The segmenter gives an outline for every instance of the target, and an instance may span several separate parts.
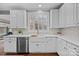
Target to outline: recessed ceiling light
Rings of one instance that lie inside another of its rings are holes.
[[[38,7],[42,7],[41,3],[39,6],[38,4]]]

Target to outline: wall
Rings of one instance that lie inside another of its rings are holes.
[[[6,28],[4,27],[0,27],[0,35],[6,34]]]
[[[56,35],[57,35],[57,32],[59,32],[59,29],[49,29],[49,34]]]
[[[62,34],[67,38],[70,38],[67,40],[70,40],[74,42],[79,42],[79,27],[71,27],[69,28],[65,28],[61,30]]]
[[[27,29],[19,28],[17,29],[12,29],[13,34],[15,34],[15,35],[20,33],[17,32],[22,31],[21,35],[22,34],[28,34],[28,30]]]

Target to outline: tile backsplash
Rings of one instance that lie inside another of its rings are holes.
[[[27,29],[20,28],[18,29],[12,29],[13,34],[28,34],[28,33]]]
[[[57,35],[57,32],[59,32],[59,29],[49,29],[49,34],[56,35]]]

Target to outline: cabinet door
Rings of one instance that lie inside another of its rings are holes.
[[[50,10],[50,28],[52,28],[53,24],[52,26],[53,19],[52,21],[53,15],[52,17],[53,13],[53,10]]]
[[[27,21],[26,16],[26,11],[22,10],[10,10],[10,23],[12,28],[26,28],[26,19]]]
[[[64,56],[68,55],[67,54],[67,50],[66,41],[62,39],[61,38],[62,42],[61,47],[63,57]]]
[[[34,53],[38,52],[41,53],[45,53],[56,52],[56,38],[48,37],[38,37],[40,38],[35,39],[37,38],[31,38],[29,41],[29,51],[33,53],[34,51]]]
[[[59,27],[61,28],[65,26],[65,19],[64,8],[64,4],[59,10]]]
[[[73,3],[68,3],[64,4],[65,6],[65,11],[67,23],[68,26],[73,26],[73,19],[74,21],[73,16],[74,15],[73,12],[74,14],[73,7]]]
[[[32,53],[45,53],[46,51],[45,46],[46,48],[46,42],[48,41],[42,40],[45,38],[41,37],[31,37],[29,41],[29,52]]]
[[[62,39],[58,38],[57,43],[57,50],[58,54],[62,56],[66,56],[67,55],[67,51],[66,46],[67,48],[66,43],[67,42]]]
[[[56,9],[52,9],[54,10],[50,10],[50,28],[58,28],[58,24],[59,16],[58,18],[59,11]]]
[[[62,54],[61,51],[61,41],[58,37],[57,40],[57,52],[60,56]]]
[[[67,27],[72,26],[76,26],[76,22],[77,24],[76,19],[76,4],[74,3],[67,3],[63,4],[63,5],[59,10],[59,23],[60,27]]]
[[[7,52],[16,52],[16,38],[3,38],[5,39],[4,42],[4,51]]]
[[[56,45],[57,47],[56,42],[56,38],[52,37],[45,37],[45,40],[47,40],[47,43],[45,44],[47,44],[45,48],[47,49],[45,49],[47,53],[48,52],[56,52]]]
[[[59,18],[58,15],[59,11],[57,10],[53,10],[53,13],[52,18],[53,16],[52,20],[53,20],[52,24],[53,26],[51,27],[55,28],[58,28],[58,22]]]
[[[79,3],[76,4],[77,7],[77,11],[76,9],[77,12],[76,11],[77,14],[77,25],[79,25]]]
[[[45,50],[45,46],[47,46],[43,43],[36,43],[30,42],[29,45],[29,52],[32,53],[45,53],[46,51]]]

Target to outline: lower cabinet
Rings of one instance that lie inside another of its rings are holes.
[[[53,53],[51,52],[56,52],[55,46],[56,48],[55,43],[56,38],[48,38],[46,37],[47,38],[43,37],[35,38],[37,37],[32,37],[31,39],[30,37],[29,44],[29,52],[32,53],[51,53],[49,52]]]
[[[57,53],[61,56],[79,56],[79,46],[78,46],[74,44],[69,42],[59,38],[57,40]]]
[[[16,43],[16,41],[17,43],[16,38],[3,38],[5,39],[4,42],[4,52],[16,52],[16,45],[17,47]]]
[[[44,50],[46,50],[45,46],[46,48],[46,44],[44,43],[30,43],[29,48],[29,52],[32,53],[45,53],[46,51]]]
[[[57,40],[57,50],[58,54],[62,56],[66,56],[67,54],[66,45],[66,41],[63,40],[59,38]]]

